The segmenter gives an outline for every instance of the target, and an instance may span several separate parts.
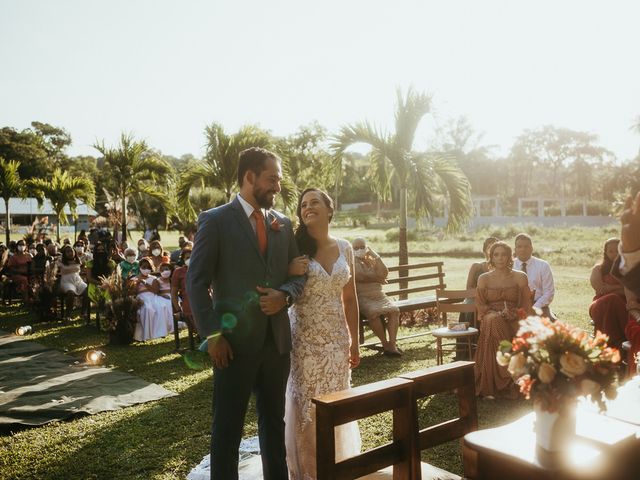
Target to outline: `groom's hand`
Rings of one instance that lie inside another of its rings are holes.
[[[207,344],[208,353],[216,368],[223,369],[229,365],[229,361],[233,359],[233,353],[230,345],[224,336],[221,335],[214,339],[209,340]]]
[[[263,313],[267,315],[272,315],[278,312],[287,305],[285,292],[269,288],[257,286],[256,289],[260,294],[260,307]]]

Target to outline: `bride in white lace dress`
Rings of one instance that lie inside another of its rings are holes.
[[[290,273],[299,274],[307,273],[307,282],[303,293],[290,310],[293,346],[291,356],[291,370],[286,392],[285,433],[288,466],[291,480],[316,479],[315,445],[315,407],[310,400],[316,396],[350,388],[351,374],[350,369],[359,365],[358,320],[358,308],[353,273],[353,251],[348,241],[329,236],[329,223],[333,214],[333,205],[329,195],[317,189],[307,189],[301,194],[297,212],[300,223],[296,236],[300,252],[307,255],[295,259],[290,267]],[[352,456],[360,451],[360,435],[356,422],[336,428],[336,456],[338,460]]]

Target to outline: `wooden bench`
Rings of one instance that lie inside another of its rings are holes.
[[[435,290],[447,288],[444,282],[444,265],[443,261],[394,266],[388,268],[390,274],[387,283],[383,287],[383,291],[387,296],[392,298],[394,305],[398,307],[401,313],[414,313],[423,309],[436,307],[437,301]],[[360,316],[360,344],[364,344],[364,327],[368,320]],[[400,340],[424,335],[428,333],[420,333],[396,339]],[[381,342],[377,341],[362,346],[373,348]]]

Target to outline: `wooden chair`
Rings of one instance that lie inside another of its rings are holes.
[[[437,308],[440,315],[441,313],[444,326],[431,332],[436,339],[436,358],[438,366],[442,364],[444,353],[455,352],[458,354],[465,352],[468,360],[473,358],[473,348],[475,345],[473,341],[478,333],[477,325],[476,308],[473,303],[461,303],[467,299],[474,298],[476,289],[460,290],[451,290],[437,289],[436,294]],[[447,326],[447,313],[470,313],[472,317],[471,325],[467,330],[457,331],[450,330]],[[455,342],[443,343],[442,339],[455,339]]]
[[[420,452],[425,449],[457,439],[462,440],[465,434],[477,430],[477,415],[475,389],[474,362],[458,361],[450,364],[434,367],[400,376],[413,382],[412,422],[415,427],[416,454],[412,466],[412,479],[419,480],[444,479],[460,479],[461,477],[424,462],[420,458]],[[455,392],[458,400],[458,416],[454,418],[420,430],[419,425],[418,399],[447,392]],[[465,475],[472,478],[475,471],[474,455],[465,454]]]
[[[387,478],[397,480],[411,480],[412,456],[415,451],[415,430],[412,423],[412,381],[398,378],[394,378],[318,397],[313,399],[316,406],[316,455],[318,480],[333,480],[363,478],[368,479]],[[393,442],[384,445],[339,462],[335,459],[335,435],[334,430],[336,426],[375,415],[389,410],[393,410]]]

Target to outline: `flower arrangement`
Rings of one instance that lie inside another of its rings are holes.
[[[271,230],[277,232],[279,232],[284,226],[284,224],[279,223],[278,219],[274,217],[271,222],[270,225]]]
[[[621,358],[619,350],[607,346],[608,337],[598,331],[593,339],[586,331],[558,321],[552,323],[549,319],[531,316],[520,321],[520,328],[514,340],[501,342],[496,358],[499,364],[506,367],[522,393],[528,399],[533,399],[535,405],[541,410],[551,412],[561,411],[567,402],[573,402],[579,396],[588,396],[602,411],[606,409],[605,398],[615,398],[619,366]]]
[[[123,279],[117,268],[109,277],[100,277],[101,281],[101,286],[108,294],[109,299],[106,304],[107,310],[106,314],[101,320],[101,328],[115,335],[115,339],[119,343],[131,343],[133,340],[133,333],[135,325],[137,321],[137,311],[142,304],[135,294],[135,281],[128,279]]]

